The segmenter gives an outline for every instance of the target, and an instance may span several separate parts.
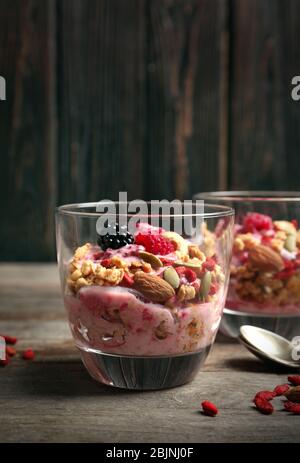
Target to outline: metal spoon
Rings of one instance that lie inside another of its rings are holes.
[[[300,361],[294,360],[293,357],[293,352],[296,348],[295,345],[286,339],[270,331],[258,327],[247,325],[243,325],[240,329],[240,333],[239,340],[247,349],[260,359],[271,361],[292,368],[300,369]]]

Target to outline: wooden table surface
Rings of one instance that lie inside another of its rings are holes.
[[[197,442],[300,442],[300,417],[281,412],[280,399],[276,399],[278,411],[272,416],[263,416],[254,409],[251,400],[258,390],[267,389],[286,381],[287,371],[267,366],[255,358],[237,343],[220,336],[203,369],[192,383],[170,390],[150,392],[133,392],[115,389],[100,385],[91,378],[85,370],[73,345],[60,295],[57,269],[54,264],[0,264],[0,333],[16,335],[19,339],[17,346],[19,351],[29,346],[36,350],[36,359],[31,362],[16,358],[6,367],[0,369],[0,442],[139,442],[182,443]],[[215,418],[206,417],[199,413],[199,405],[205,398],[213,401],[220,407],[220,414]]]

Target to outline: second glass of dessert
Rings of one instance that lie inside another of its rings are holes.
[[[300,231],[299,227],[300,215],[300,192],[242,191],[227,191],[223,192],[200,193],[197,197],[209,202],[215,201],[235,208],[236,217],[230,283],[222,325],[222,330],[227,334],[235,337],[239,335],[239,327],[245,324],[258,326],[272,331],[291,340],[300,334]]]
[[[229,266],[233,233],[233,209],[223,206],[206,206],[200,214],[194,210],[189,214],[142,214],[132,229],[123,220],[119,203],[115,203],[118,218],[110,218],[104,231],[99,228],[99,220],[105,215],[97,212],[97,203],[60,206],[57,211],[57,238],[58,258],[64,302],[73,336],[87,370],[97,380],[105,384],[131,389],[157,389],[176,386],[191,380],[198,371],[213,344],[222,315],[229,276]],[[187,235],[181,222],[187,218],[193,231]],[[128,214],[127,219],[131,219],[133,215]]]

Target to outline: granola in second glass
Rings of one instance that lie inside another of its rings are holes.
[[[300,313],[300,231],[296,220],[289,221],[285,220],[273,220],[267,215],[256,213],[249,213],[244,216],[242,224],[236,225],[231,268],[231,275],[228,295],[226,304],[227,308],[251,312],[259,311],[273,313]]]

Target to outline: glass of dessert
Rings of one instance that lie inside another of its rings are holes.
[[[233,234],[234,212],[227,206],[207,205],[199,214],[193,206],[190,214],[147,214],[141,215],[134,225],[128,223],[134,215],[108,217],[105,228],[99,230],[99,220],[104,219],[104,214],[98,212],[97,203],[62,205],[56,212],[57,232],[57,250],[62,292],[72,334],[84,364],[91,376],[102,383],[128,389],[159,389],[181,385],[193,379],[206,358],[214,341],[220,323],[227,291]],[[179,223],[188,218],[191,227],[187,236]],[[115,203],[116,209],[120,209],[120,203]]]
[[[239,335],[239,327],[246,324],[258,326],[272,331],[291,340],[296,336],[300,336],[300,228],[300,192],[268,191],[226,191],[220,192],[201,193],[194,197],[209,202],[217,202],[234,208],[236,220],[234,234],[233,252],[229,288],[221,326],[222,331],[231,336],[235,337]]]

